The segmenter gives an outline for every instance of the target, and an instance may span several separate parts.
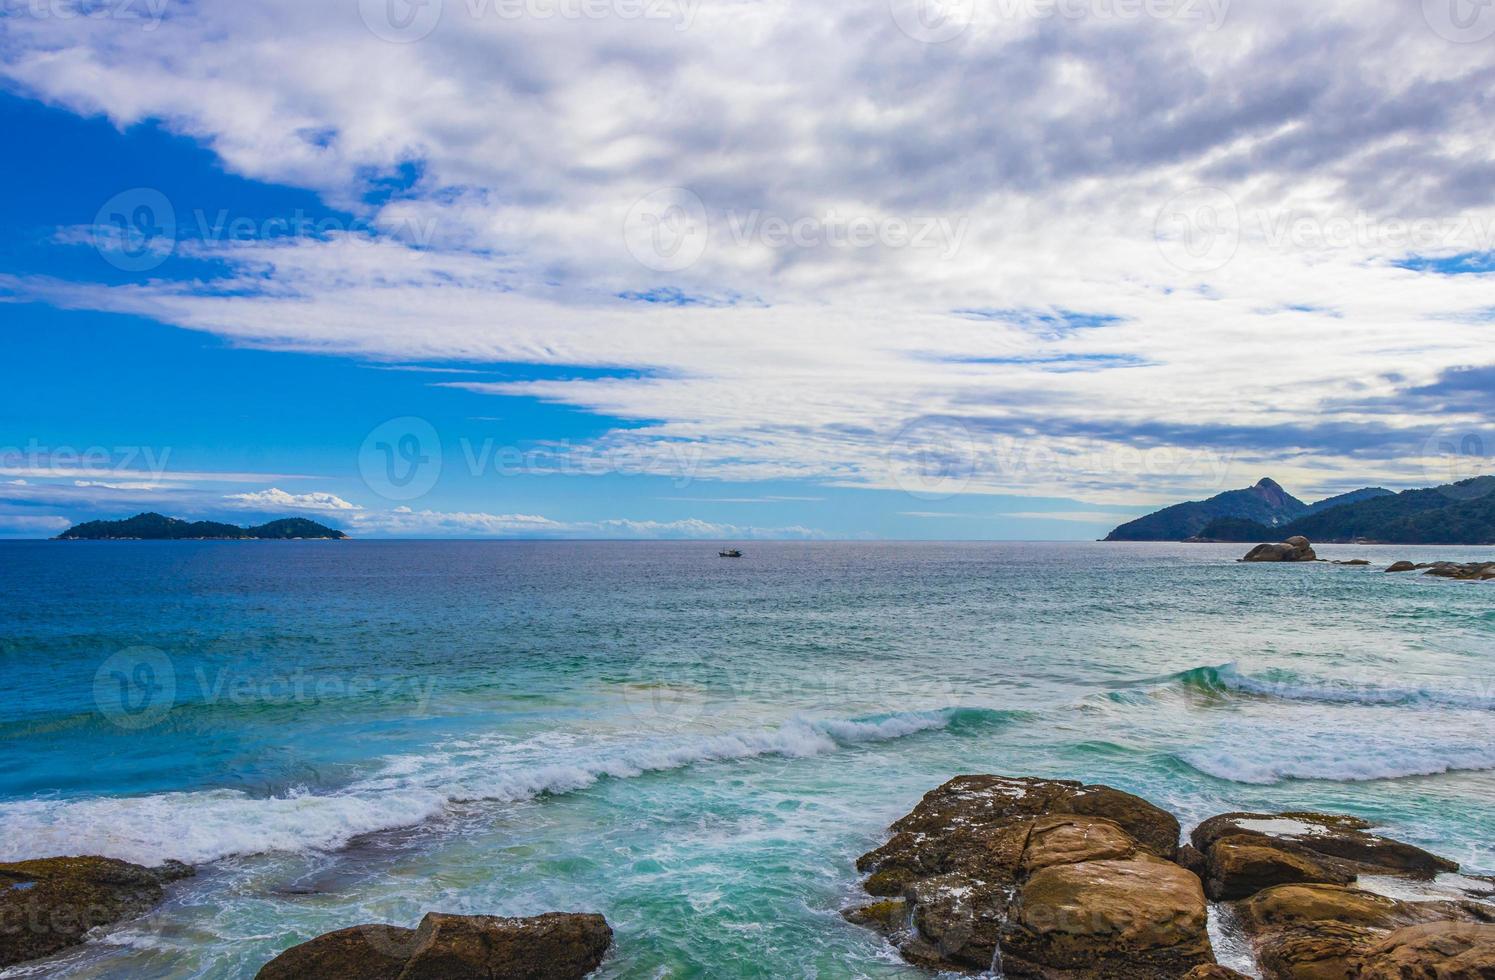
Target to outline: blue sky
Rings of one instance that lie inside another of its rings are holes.
[[[1420,14],[1347,4],[1308,24],[1296,7],[1145,19],[979,12],[952,38],[920,37],[892,5],[872,12],[676,0],[673,21],[530,14],[498,20],[452,3],[416,37],[349,11],[274,3],[257,13],[192,3],[107,7],[90,19],[10,12],[0,55],[0,120],[13,148],[0,159],[0,323],[8,364],[0,405],[0,537],[44,537],[75,521],[149,510],[246,522],[298,512],[366,536],[1091,538],[1158,505],[1274,478],[1307,500],[1364,485],[1421,486],[1485,470],[1495,290],[1491,149],[1455,138],[1489,121],[1479,98],[1493,70],[1479,45]],[[1333,51],[1302,58],[1313,36],[1334,37]],[[835,39],[837,58],[803,60]],[[1011,92],[1000,107],[972,93]]]

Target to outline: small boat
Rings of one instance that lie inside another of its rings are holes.
[[[740,558],[744,556],[741,551],[737,549],[726,549],[719,552],[719,557],[724,558]]]

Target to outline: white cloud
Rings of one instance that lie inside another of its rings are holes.
[[[24,537],[51,536],[71,526],[73,522],[67,518],[57,515],[25,515],[0,513],[0,536]]]
[[[930,46],[904,36],[884,4],[704,1],[689,23],[497,17],[494,5],[448,3],[440,27],[415,44],[385,43],[346,6],[272,2],[186,6],[150,32],[102,19],[10,19],[0,74],[49,100],[125,124],[152,117],[209,145],[236,174],[313,189],[390,236],[182,245],[227,263],[223,281],[115,286],[0,276],[0,289],[66,306],[125,311],[267,347],[418,361],[453,359],[632,369],[619,376],[459,385],[484,394],[528,396],[636,422],[584,448],[623,460],[659,459],[667,446],[692,450],[692,478],[803,478],[855,486],[927,488],[933,459],[940,492],[1003,491],[1132,504],[1206,495],[1269,473],[1304,494],[1349,482],[1426,483],[1420,447],[1439,426],[1484,425],[1476,414],[1413,409],[1393,399],[1453,366],[1488,363],[1495,276],[1414,273],[1393,264],[1408,252],[1442,255],[1495,248],[1495,210],[1482,190],[1495,166],[1485,96],[1495,78],[1486,45],[1450,43],[1423,19],[1426,5],[1347,0],[1229,4],[1224,23],[1012,14],[1026,5],[976,3],[977,18],[958,39]],[[670,272],[638,262],[634,204],[662,187],[686,187],[701,201],[695,264]],[[418,162],[420,181],[373,210],[363,204],[369,174],[386,175]],[[1223,227],[1234,250],[1218,268],[1179,236]],[[896,223],[936,229],[936,248],[888,246]],[[1174,212],[1203,186],[1220,190],[1215,211]],[[803,228],[802,244],[779,244],[765,230],[776,217]],[[853,221],[885,238],[866,248],[837,242]],[[702,301],[681,306],[620,301],[616,294],[676,295]],[[1118,318],[1068,324],[1064,310]]]
[[[333,494],[324,492],[312,492],[293,494],[277,488],[270,488],[265,490],[226,495],[224,499],[232,506],[257,510],[342,511],[357,511],[363,509],[359,506]]]
[[[606,538],[629,539],[805,539],[826,537],[822,532],[799,526],[772,528],[751,527],[689,519],[664,522],[621,519],[563,522],[537,515],[472,512],[446,512],[399,507],[391,511],[358,513],[350,517],[352,530],[378,536],[423,537]]]

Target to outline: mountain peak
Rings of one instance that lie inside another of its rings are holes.
[[[1255,489],[1263,489],[1278,492],[1284,492],[1282,486],[1270,477],[1262,477],[1255,485]]]

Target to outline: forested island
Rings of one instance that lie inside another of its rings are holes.
[[[241,540],[342,539],[348,537],[345,533],[305,518],[283,518],[257,526],[245,527],[214,521],[187,521],[148,511],[127,519],[111,521],[98,520],[75,525],[58,535],[58,540],[183,540],[206,539]]]

